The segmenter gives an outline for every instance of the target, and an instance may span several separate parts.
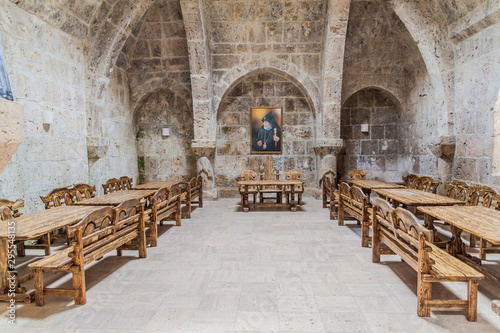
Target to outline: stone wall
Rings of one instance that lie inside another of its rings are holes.
[[[101,112],[102,116],[101,120],[102,124],[103,139],[106,145],[105,152],[102,157],[96,160],[89,156],[89,183],[96,186],[99,193],[104,193],[101,185],[111,178],[118,178],[122,176],[128,176],[134,179],[134,184],[138,184],[137,148],[135,134],[135,126],[133,118],[133,112],[130,106],[130,89],[126,72],[122,69],[115,67],[111,75],[109,84],[105,92],[103,108]]]
[[[263,168],[265,155],[250,155],[250,107],[269,106],[283,106],[283,154],[274,155],[275,169],[280,170],[281,174],[292,169],[296,169],[304,173],[305,187],[314,187],[316,180],[316,172],[313,146],[314,130],[313,110],[310,102],[299,87],[291,78],[273,72],[258,72],[247,76],[240,80],[226,93],[219,110],[217,132],[217,147],[215,161],[215,182],[217,187],[222,188],[231,187],[236,188],[236,181],[242,171],[247,170],[253,170],[259,173]]]
[[[39,196],[54,188],[88,181],[88,168],[86,146],[86,130],[84,60],[82,43],[73,37],[54,28],[6,0],[0,0],[0,31],[9,75],[15,100],[24,106],[24,141],[0,176],[0,197],[11,199],[25,199],[26,213],[44,208]],[[54,116],[54,123],[49,126],[42,124],[42,113],[45,109],[52,111]]]
[[[345,147],[343,152],[339,157],[339,166],[338,170],[340,178],[348,178],[349,171],[356,169],[364,170],[371,179],[377,178],[392,181],[401,181],[401,173],[398,169],[399,137],[398,130],[401,107],[396,105],[386,92],[381,90],[368,88],[360,91],[351,96],[342,106],[341,121],[341,136],[344,141]],[[368,124],[368,132],[361,132],[361,124]]]
[[[268,61],[277,60],[277,64],[284,62],[296,66],[299,72],[306,73],[314,82],[321,78],[321,56],[323,45],[326,8],[325,1],[259,1],[255,0],[243,1],[221,0],[210,1],[206,0],[204,4],[206,15],[208,35],[208,41],[211,54],[211,64],[215,97],[221,98],[227,88],[220,82],[228,71],[235,67],[250,63],[258,63],[264,68]]]
[[[191,149],[191,142],[194,138],[192,110],[181,97],[169,90],[163,89],[148,94],[139,104],[135,112],[137,131],[137,139],[139,172],[141,181],[168,180],[177,180],[188,179],[196,175],[196,159]],[[170,129],[170,136],[162,136],[162,130],[165,126]]]
[[[456,153],[453,171],[454,179],[476,183],[493,185],[500,189],[500,177],[492,175],[492,162],[493,150],[500,150],[498,145],[493,146],[493,132],[500,130],[499,119],[494,117],[494,108],[500,87],[500,64],[498,60],[500,51],[500,28],[497,24],[463,41],[456,46],[456,53],[455,80],[456,84],[455,105],[455,119]],[[494,161],[498,168],[500,161]]]
[[[343,83],[343,95],[344,99],[361,89],[372,86],[382,88],[392,93],[400,102],[404,102],[415,81],[415,69],[420,67],[423,62],[419,50],[405,26],[394,12],[387,1],[367,1],[353,0],[351,4],[345,49]]]

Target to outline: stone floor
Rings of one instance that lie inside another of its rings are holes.
[[[468,323],[462,311],[433,311],[430,318],[419,318],[416,313],[416,273],[408,266],[395,257],[383,255],[381,264],[371,263],[371,249],[360,247],[360,228],[354,222],[342,227],[328,219],[328,210],[321,208],[321,202],[307,197],[305,205],[295,213],[285,210],[261,209],[243,213],[236,199],[225,199],[206,203],[204,208],[195,208],[191,220],[182,220],[182,227],[161,226],[158,248],[148,248],[147,259],[138,259],[135,252],[126,252],[124,257],[109,255],[86,269],[87,288],[87,305],[75,306],[70,298],[47,297],[45,307],[38,307],[33,304],[17,304],[17,326],[12,328],[5,317],[0,322],[0,332],[171,332],[500,332],[500,318],[490,310],[491,299],[500,299],[498,283],[481,281],[478,305],[478,323]],[[434,296],[454,294],[462,298],[465,293],[465,287],[455,283],[434,289]],[[500,277],[500,256],[493,255],[486,264]],[[61,282],[60,275],[46,276],[58,282],[69,285],[69,275]]]

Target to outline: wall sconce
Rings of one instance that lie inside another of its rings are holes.
[[[170,129],[168,128],[162,128],[162,136],[164,137],[168,137],[170,134]]]
[[[53,111],[49,110],[44,110],[42,114],[42,123],[45,125],[49,125],[53,124]]]
[[[369,124],[361,124],[361,132],[364,133],[368,133],[369,131]]]

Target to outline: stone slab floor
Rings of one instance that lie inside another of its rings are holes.
[[[160,226],[159,247],[148,248],[147,259],[139,259],[133,251],[127,251],[123,257],[108,255],[87,269],[87,305],[75,306],[70,298],[47,297],[45,307],[20,304],[17,309],[17,326],[12,328],[5,317],[0,322],[0,332],[234,332],[500,332],[500,318],[490,310],[491,299],[500,299],[500,286],[490,281],[481,281],[478,305],[478,323],[468,323],[462,311],[432,311],[431,318],[419,318],[416,313],[416,273],[408,266],[395,257],[385,256],[380,264],[371,263],[371,249],[360,247],[360,228],[350,221],[347,226],[339,227],[336,221],[330,221],[327,209],[321,208],[321,202],[307,197],[306,202],[301,211],[293,213],[285,209],[262,209],[244,213],[240,210],[237,199],[227,199],[206,203],[205,208],[195,208],[191,220],[182,220],[182,227]],[[459,284],[447,285],[435,289],[434,294],[446,296],[453,293],[460,297],[465,296],[465,287]],[[490,255],[491,260],[485,264],[500,277],[500,255]],[[46,277],[70,286],[68,277],[61,282],[59,274]]]

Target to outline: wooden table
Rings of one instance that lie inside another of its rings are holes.
[[[353,179],[349,179],[348,182],[363,189],[365,193],[369,196],[370,195],[372,190],[379,189],[402,189],[406,188],[403,185],[394,183],[387,182],[379,180]]]
[[[122,190],[100,196],[94,197],[94,198],[74,203],[74,205],[83,206],[116,206],[120,204],[125,201],[133,199],[141,200],[150,197],[155,194],[158,190]]]
[[[94,210],[103,207],[95,206],[62,206],[21,216],[4,222],[0,224],[0,300],[6,301],[10,301],[11,297],[8,296],[8,278],[10,275],[10,271],[15,271],[15,267],[9,263],[9,225],[15,227],[15,240],[28,240],[37,239],[42,236],[66,226],[74,224],[83,219],[86,215]],[[24,290],[17,290],[15,297],[16,301],[21,301],[30,302],[32,298],[32,292],[25,293]],[[19,281],[26,281],[30,279],[30,275],[25,277],[19,277]]]
[[[277,206],[290,206],[290,210],[294,213],[297,209],[295,199],[295,186],[300,186],[304,182],[300,180],[244,180],[237,183],[237,184],[244,187],[243,198],[242,203],[244,212],[248,212],[250,208],[249,207],[249,202],[248,197],[249,191],[249,187],[253,187],[274,186],[281,188],[286,186],[290,186],[291,192],[291,198],[289,203],[259,203],[260,206],[276,207]]]
[[[500,245],[500,212],[493,209],[477,206],[455,206],[451,207],[439,206],[434,207],[417,207],[418,210],[424,213],[424,218],[426,226],[430,229],[434,229],[433,222],[436,218],[450,224],[452,231],[452,237],[447,247],[448,252],[456,257],[465,257],[475,262],[480,262],[480,258],[472,257],[466,253],[466,247],[461,238],[461,233],[465,231],[478,237],[486,240],[495,246]]]
[[[458,200],[435,194],[414,189],[407,189],[405,188],[401,189],[374,189],[374,191],[382,197],[388,198],[392,199],[392,203],[394,207],[398,207],[400,203],[409,206],[442,206],[465,205],[465,202]]]
[[[130,189],[135,190],[156,190],[167,187],[170,187],[174,185],[180,184],[183,182],[181,181],[150,181],[152,182],[147,182],[140,185],[135,186]]]

